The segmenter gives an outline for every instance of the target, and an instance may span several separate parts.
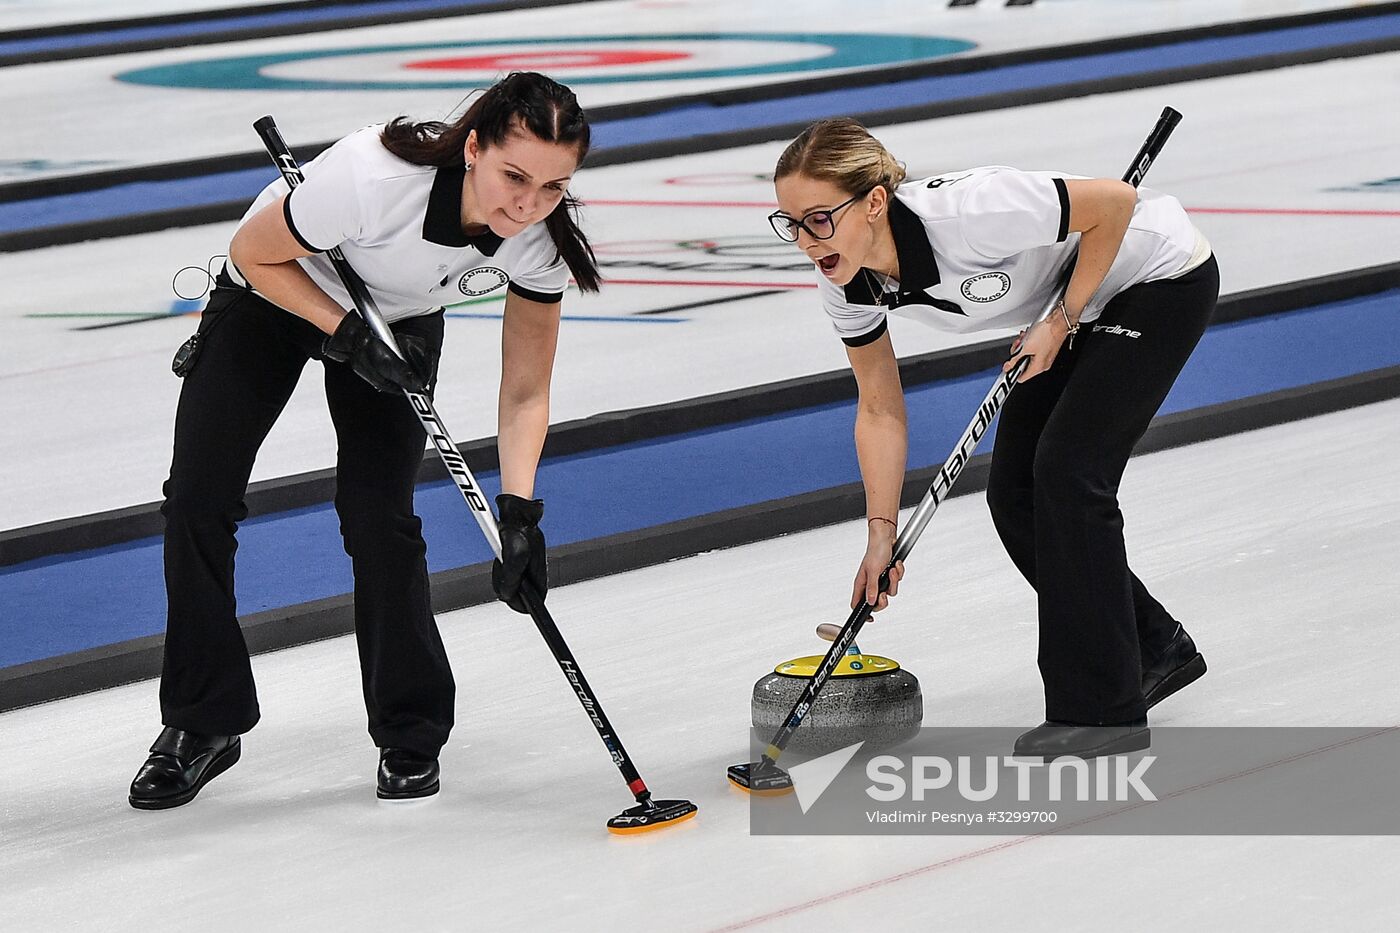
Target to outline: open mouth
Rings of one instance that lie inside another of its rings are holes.
[[[834,253],[816,260],[816,263],[824,274],[830,274],[840,262],[840,254]]]

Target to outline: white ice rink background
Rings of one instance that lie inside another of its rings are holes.
[[[817,650],[812,625],[842,619],[864,533],[852,522],[550,591],[550,606],[651,787],[701,805],[691,823],[635,840],[608,837],[601,824],[629,800],[530,624],[493,603],[438,617],[458,677],[458,724],[443,754],[443,794],[412,806],[381,805],[373,797],[374,750],[365,736],[354,642],[344,637],[254,658],[264,721],[246,737],[243,761],[186,808],[143,814],[126,807],[125,790],[159,724],[154,681],[0,714],[0,927],[16,930],[246,929],[641,930],[1049,929],[1248,930],[1390,929],[1398,908],[1389,884],[1400,850],[1393,837],[750,837],[747,800],[728,788],[723,769],[744,754],[750,685],[778,661]],[[1154,710],[1153,725],[1392,725],[1400,722],[1393,563],[1400,538],[1400,400],[1142,456],[1129,466],[1122,493],[1133,567],[1191,630],[1212,668],[1204,679]],[[1400,240],[1400,191],[1365,184],[1398,175],[1400,52],[877,128],[916,176],[979,163],[1115,176],[1164,104],[1187,116],[1147,184],[1178,195],[1217,249],[1226,294],[1395,261]],[[598,296],[567,296],[552,410],[557,422],[839,369],[846,363],[796,251],[768,235],[769,173],[781,142],[584,170],[574,186],[611,285]],[[167,311],[171,273],[224,251],[234,224],[222,223],[0,255],[0,531],[159,499],[179,384],[167,371],[170,353],[194,326],[188,315],[84,332],[81,325]],[[609,1],[0,69],[0,110],[24,116],[0,136],[0,159],[99,160],[108,168],[255,149],[250,121],[271,109],[292,141],[327,139],[403,111],[437,116],[462,97],[448,90],[302,93],[168,89],[115,80],[114,75],[158,64],[303,50],[533,36],[835,30],[851,3],[778,4]],[[898,659],[922,679],[928,725],[1033,725],[1041,719],[1033,595],[1004,556],[979,495],[948,501],[923,539],[895,605],[865,631],[862,646]],[[1343,6],[1324,2],[1043,2],[1026,9],[937,10],[909,29],[911,2],[861,3],[861,30],[968,36],[989,52]],[[493,434],[500,305],[458,308],[484,317],[449,319],[438,405],[459,440]],[[335,453],[317,368],[312,366],[260,456],[254,480],[328,468]],[[0,1],[0,30],[257,4],[253,2],[34,3]],[[581,99],[599,105],[744,85],[731,78],[583,85]],[[953,345],[955,340],[898,320],[890,329],[901,356]],[[655,309],[727,296],[741,300],[658,314]],[[717,56],[760,55],[739,42]]]

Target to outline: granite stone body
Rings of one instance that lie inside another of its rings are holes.
[[[917,679],[911,672],[901,669],[857,676],[833,676],[827,681],[801,726],[792,736],[786,748],[803,753],[823,753],[864,740],[868,749],[891,747],[912,737],[922,725],[923,712],[921,690]],[[754,684],[752,700],[752,724],[765,740],[781,726],[808,681],[804,678],[770,672]]]

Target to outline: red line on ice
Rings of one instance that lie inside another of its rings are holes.
[[[1351,210],[1263,208],[1213,208],[1187,207],[1189,213],[1216,214],[1311,216],[1359,216],[1400,217],[1400,211],[1372,210]],[[585,205],[610,206],[723,208],[774,208],[777,202],[759,201],[721,201],[665,200],[586,199]]]
[[[755,288],[769,289],[773,288],[806,289],[818,287],[815,282],[805,283],[715,281],[622,279],[604,278],[604,285],[644,285],[667,286],[709,286]]]
[[[585,206],[627,206],[650,207],[715,207],[738,208],[772,208],[777,206],[775,202],[753,201],[706,201],[684,200],[646,200],[624,199],[593,199],[589,198],[584,200]]]
[[[1400,217],[1400,211],[1362,210],[1287,209],[1274,209],[1260,208],[1256,209],[1238,208],[1205,208],[1187,207],[1187,213],[1257,215],[1322,216],[1359,216]]]

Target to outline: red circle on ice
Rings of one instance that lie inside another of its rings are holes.
[[[680,60],[693,57],[690,52],[653,50],[572,50],[505,52],[480,55],[418,61],[407,64],[407,69],[428,70],[510,71],[519,70],[544,71],[576,67],[583,68],[645,64]]]

